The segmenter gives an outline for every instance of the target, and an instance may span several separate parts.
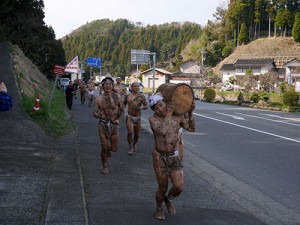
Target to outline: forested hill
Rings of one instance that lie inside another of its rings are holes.
[[[202,30],[199,24],[187,22],[183,24],[177,22],[143,27],[138,24],[134,24],[125,19],[120,19],[113,21],[106,19],[97,20],[80,27],[62,39],[63,48],[64,48],[67,61],[78,55],[83,62],[88,57],[94,57],[101,58],[103,62],[102,68],[115,75],[121,75],[128,74],[135,66],[130,64],[131,49],[135,49],[148,50],[156,53],[157,61],[162,67],[170,69],[178,69],[178,65],[183,61],[180,55],[181,52],[192,39],[197,39],[201,34]]]

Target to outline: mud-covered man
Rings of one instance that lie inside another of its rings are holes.
[[[94,118],[99,118],[99,126],[98,128],[101,145],[101,159],[103,168],[102,173],[105,174],[109,174],[108,166],[107,162],[107,158],[111,156],[111,151],[115,153],[118,149],[119,137],[119,119],[124,108],[124,106],[120,96],[112,91],[113,89],[114,80],[110,77],[105,77],[101,83],[104,93],[96,98],[93,113]]]
[[[144,95],[140,93],[139,92],[139,86],[138,82],[132,82],[131,87],[132,93],[129,94],[125,96],[124,101],[124,106],[128,105],[128,107],[126,117],[127,135],[127,139],[129,146],[128,155],[132,155],[134,151],[137,151],[137,143],[139,139],[139,135],[141,127],[141,110],[144,110],[148,108],[148,104],[146,99]]]
[[[175,214],[176,210],[172,200],[181,194],[184,184],[183,175],[183,166],[179,151],[181,139],[179,132],[181,127],[186,130],[191,132],[195,132],[195,123],[192,111],[194,110],[195,104],[193,103],[190,111],[182,115],[177,115],[173,113],[175,108],[175,106],[173,102],[167,104],[163,99],[161,93],[153,94],[149,99],[149,105],[154,112],[153,116],[149,118],[150,125],[155,139],[155,148],[152,153],[153,165],[158,185],[158,189],[156,193],[156,205],[157,203],[155,218],[161,220],[165,220],[165,215],[162,206],[164,201],[170,214]],[[170,177],[172,186],[168,191],[168,181]]]
[[[121,77],[117,77],[116,79],[116,83],[113,89],[114,91],[122,97],[126,94],[126,90],[125,86],[120,82],[122,81]]]

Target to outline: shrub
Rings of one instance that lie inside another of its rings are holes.
[[[283,94],[285,92],[287,88],[286,87],[286,83],[281,83],[280,85],[280,89]]]
[[[283,94],[283,103],[288,106],[296,106],[298,104],[299,98],[299,93],[294,90],[286,90]]]
[[[268,93],[264,92],[260,92],[259,94],[258,92],[259,99],[265,101],[266,103],[269,99]]]
[[[209,102],[213,102],[216,96],[216,91],[213,89],[206,89],[204,92],[204,99]]]
[[[252,94],[250,98],[250,100],[254,103],[258,103],[259,99],[259,96],[257,92],[256,92],[252,93]]]

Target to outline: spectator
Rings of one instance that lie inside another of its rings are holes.
[[[67,107],[70,111],[72,107],[72,105],[74,92],[74,88],[73,83],[72,81],[69,81],[69,85],[66,88],[65,92],[66,100]]]
[[[11,110],[11,109],[13,105],[13,101],[11,96],[7,93],[7,89],[3,81],[2,83],[1,81],[0,86],[0,111],[7,111]]]

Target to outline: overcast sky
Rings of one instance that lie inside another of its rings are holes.
[[[133,22],[141,22],[145,25],[157,25],[165,23],[190,21],[202,25],[206,25],[208,20],[214,20],[213,14],[215,13],[218,6],[222,6],[227,8],[227,0],[105,0],[44,0],[45,23],[54,29],[57,39],[61,38],[74,30],[87,23],[95,20],[106,19],[114,20],[121,19],[126,19]]]

